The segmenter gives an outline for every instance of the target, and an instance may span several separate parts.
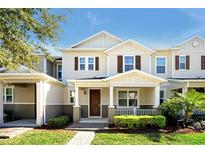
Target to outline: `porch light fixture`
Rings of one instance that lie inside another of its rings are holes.
[[[85,88],[82,89],[84,94],[85,96],[87,94],[87,90]]]

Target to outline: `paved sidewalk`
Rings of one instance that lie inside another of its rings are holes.
[[[33,129],[31,128],[18,127],[15,127],[11,128],[0,128],[0,139],[7,138],[11,138],[21,134],[27,131]]]
[[[70,125],[65,129],[69,130],[84,131],[93,131],[100,130],[109,129],[108,126],[108,124],[106,123],[74,123]]]
[[[90,145],[95,136],[95,132],[93,131],[78,131],[77,133],[70,141],[67,145]]]

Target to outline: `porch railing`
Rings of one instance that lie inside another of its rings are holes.
[[[156,109],[145,109],[131,108],[125,109],[127,108],[119,108],[115,109],[115,115],[158,115],[160,114],[159,109],[155,108]]]
[[[158,108],[151,109],[147,109],[131,108],[118,108],[116,109],[115,110],[115,115],[160,115],[160,112]],[[203,110],[194,110],[193,113],[192,117],[193,116],[205,116],[205,111]],[[183,112],[180,112],[181,115],[183,115]]]

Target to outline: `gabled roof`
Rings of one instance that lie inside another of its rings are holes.
[[[143,76],[145,76],[149,78],[151,78],[161,83],[164,82],[168,81],[164,79],[153,75],[147,73],[136,69],[133,69],[135,70],[131,70],[120,74],[115,75],[111,77],[105,78],[107,79],[101,79],[104,81],[109,81],[120,77],[125,76],[129,74],[135,73],[140,74]]]
[[[125,41],[116,45],[115,46],[108,49],[103,52],[107,53],[110,52],[112,50],[117,48],[118,47],[130,42],[136,44],[136,45],[141,47],[151,52],[157,52],[155,51],[150,48],[146,47],[143,45],[131,39],[129,39]]]
[[[102,34],[104,34],[108,35],[113,38],[120,41],[124,41],[122,39],[118,37],[113,35],[110,33],[106,31],[102,31],[100,32],[95,34],[81,41],[70,46],[70,48],[73,48],[81,44],[94,38]]]
[[[197,38],[202,40],[205,41],[205,39],[203,37],[196,35],[195,35],[191,37],[176,45],[176,47],[180,46],[184,44],[193,39]]]
[[[38,72],[23,65],[21,65],[15,70],[10,70],[6,68],[2,67],[0,70],[0,73],[38,73]]]

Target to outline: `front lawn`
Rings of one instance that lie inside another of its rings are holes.
[[[60,130],[62,129],[56,130],[51,130],[39,129],[36,129],[29,131],[22,134],[13,138],[5,139],[0,139],[0,145],[58,145],[67,144],[68,142],[75,134],[74,132],[66,130]]]
[[[205,143],[205,133],[189,133],[185,134],[181,133],[157,133],[153,132],[155,133],[97,133],[95,138],[92,143],[92,144],[97,145],[204,145]]]

